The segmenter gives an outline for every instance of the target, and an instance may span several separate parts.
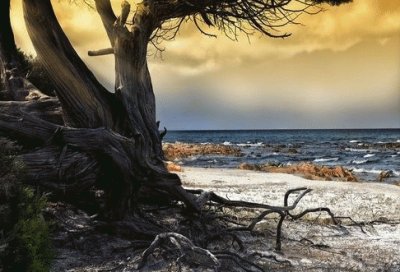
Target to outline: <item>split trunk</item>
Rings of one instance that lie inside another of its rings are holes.
[[[107,215],[112,218],[122,218],[132,209],[138,200],[154,197],[170,200],[182,200],[190,209],[199,209],[194,197],[183,189],[178,176],[168,172],[164,164],[160,133],[156,119],[155,100],[146,58],[148,44],[153,27],[154,19],[143,10],[136,13],[134,26],[131,31],[126,28],[125,23],[130,10],[130,5],[124,2],[121,14],[118,18],[114,15],[109,0],[96,0],[96,5],[110,40],[115,58],[116,85],[114,93],[107,91],[99,82],[76,53],[58,22],[49,0],[23,0],[24,15],[28,32],[39,59],[50,75],[56,87],[57,99],[45,98],[56,102],[38,114],[36,105],[43,104],[43,99],[16,105],[10,101],[1,103],[13,104],[8,111],[2,106],[0,113],[0,130],[37,148],[33,152],[21,156],[25,164],[26,172],[26,182],[43,186],[55,192],[73,197],[94,188],[103,189],[106,195],[106,207]],[[62,113],[63,121],[49,118],[56,108]],[[26,103],[33,103],[35,106],[27,110]],[[2,39],[1,44],[8,43]]]

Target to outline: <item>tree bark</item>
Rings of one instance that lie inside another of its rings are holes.
[[[56,192],[63,191],[73,193],[88,190],[92,185],[105,190],[107,210],[110,218],[123,218],[139,199],[157,195],[165,199],[183,201],[187,207],[198,211],[199,207],[194,196],[183,189],[179,177],[175,174],[169,173],[164,165],[160,134],[156,120],[155,98],[147,63],[147,46],[156,21],[146,5],[141,3],[135,14],[134,25],[131,32],[125,25],[131,7],[127,2],[123,2],[121,16],[115,17],[109,0],[96,0],[96,6],[109,38],[115,58],[116,81],[115,94],[108,92],[96,79],[76,53],[63,31],[56,18],[50,0],[23,0],[24,17],[30,37],[40,60],[56,85],[56,93],[59,100],[41,96],[26,102],[7,101],[0,104],[0,131],[38,148],[33,151],[20,157],[24,162],[27,173],[26,180]],[[22,88],[26,90],[32,87],[24,83]],[[59,119],[62,113],[64,122]]]
[[[112,106],[115,101],[110,93],[99,83],[95,77],[78,56],[60,26],[57,20],[49,0],[24,0],[23,4],[25,20],[28,32],[38,57],[48,71],[56,87],[56,93],[62,105],[66,124],[75,127],[104,127],[115,128],[116,121],[114,119]]]
[[[0,64],[7,66],[12,65],[17,65],[17,60],[16,58],[17,54],[17,50],[12,29],[10,19],[10,0],[2,0],[0,3],[0,23],[1,27],[0,36]],[[5,67],[6,69],[11,67]]]
[[[6,100],[10,99],[15,100],[24,100],[24,96],[19,93],[19,91],[23,86],[23,81],[19,78],[18,69],[18,64],[17,49],[11,25],[10,18],[10,0],[5,0],[0,2],[0,24],[1,26],[0,37],[0,100]],[[1,90],[2,88],[5,90]]]

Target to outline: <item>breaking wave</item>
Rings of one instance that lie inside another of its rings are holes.
[[[368,160],[353,160],[352,163],[357,164],[363,164],[368,162]]]
[[[319,159],[315,159],[314,162],[326,162],[337,161],[340,159],[338,158],[317,158]]]

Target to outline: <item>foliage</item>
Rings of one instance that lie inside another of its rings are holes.
[[[46,204],[46,197],[35,194],[33,190],[29,188],[21,188],[14,199],[12,206],[14,210],[12,214],[16,223],[11,231],[13,238],[9,243],[4,256],[4,266],[7,271],[48,271],[52,257],[52,252],[50,244],[49,232],[49,228],[41,213]]]
[[[15,154],[21,150],[18,146],[4,138],[0,138],[0,221],[1,225],[0,230],[0,248],[0,272],[2,268],[6,271],[48,271],[52,257],[52,253],[49,235],[49,228],[47,222],[43,219],[42,211],[45,207],[47,202],[46,197],[38,195],[30,188],[21,186],[18,182],[18,177],[23,174],[23,166],[21,162],[15,159]]]
[[[21,147],[14,142],[10,141],[6,138],[0,136],[0,205],[5,203],[8,201],[15,191],[16,186],[16,182],[18,179],[18,175],[22,175],[24,171],[21,161],[17,160],[14,156],[21,151]]]

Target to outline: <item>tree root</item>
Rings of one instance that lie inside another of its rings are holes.
[[[275,247],[277,251],[281,251],[282,229],[283,221],[287,218],[294,220],[299,219],[310,213],[321,212],[326,212],[330,217],[336,226],[338,223],[334,215],[329,208],[323,207],[307,209],[298,214],[292,214],[291,212],[296,208],[298,204],[305,195],[313,190],[304,187],[289,190],[285,193],[284,200],[284,206],[274,206],[258,203],[242,201],[229,200],[218,195],[213,192],[204,192],[201,190],[187,190],[194,194],[200,194],[199,198],[203,206],[207,200],[223,205],[225,207],[241,207],[259,209],[266,209],[260,215],[253,219],[247,227],[236,227],[229,230],[232,231],[253,231],[257,223],[263,220],[268,214],[277,214],[279,217],[276,233],[276,245]],[[298,192],[299,194],[291,205],[288,204],[288,199],[290,195]]]
[[[213,268],[215,271],[220,265],[220,264],[216,256],[214,256],[210,251],[196,246],[186,237],[178,233],[162,233],[157,235],[155,239],[149,247],[142,253],[141,261],[138,266],[138,270],[144,267],[150,254],[152,254],[157,247],[164,246],[165,243],[169,242],[176,247],[180,254],[176,262],[178,263],[182,261],[183,259],[187,262],[193,265],[200,265],[204,267]]]
[[[199,195],[198,203],[203,206],[203,212],[197,217],[191,220],[186,218],[184,223],[180,222],[181,225],[189,226],[187,230],[183,228],[179,228],[174,232],[167,232],[158,234],[153,242],[143,253],[141,257],[138,269],[144,268],[150,255],[158,249],[169,254],[159,254],[158,257],[162,256],[163,260],[166,261],[173,259],[176,265],[202,266],[204,268],[218,270],[224,262],[228,262],[234,265],[241,270],[246,271],[264,271],[262,267],[257,263],[257,259],[268,259],[284,265],[293,265],[290,261],[286,259],[278,258],[276,254],[260,252],[248,252],[245,243],[239,234],[243,232],[248,232],[256,234],[255,227],[258,223],[265,219],[267,215],[274,214],[278,215],[278,222],[276,228],[276,240],[275,251],[280,252],[282,248],[282,231],[283,221],[287,219],[292,220],[298,220],[310,213],[323,212],[327,213],[335,225],[339,224],[334,215],[329,209],[324,207],[308,209],[296,214],[293,211],[304,196],[312,190],[305,188],[298,188],[289,190],[285,193],[283,206],[273,206],[264,204],[249,202],[230,200],[222,197],[212,192],[204,192],[200,190],[188,190],[188,192]],[[245,219],[250,222],[243,227],[243,222],[236,222],[220,208],[239,208],[259,209],[263,210],[256,218]],[[214,241],[224,241],[228,237],[232,240],[232,244],[225,250],[211,250],[209,246]],[[291,205],[289,203],[289,196],[295,193],[299,193]],[[234,249],[236,243],[238,248]],[[187,237],[182,234],[187,233]],[[209,207],[208,211],[205,207]]]

